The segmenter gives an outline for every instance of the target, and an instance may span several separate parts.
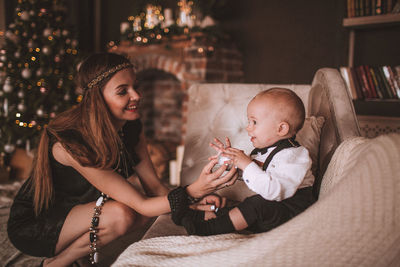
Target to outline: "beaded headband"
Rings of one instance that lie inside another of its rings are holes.
[[[88,83],[88,84],[85,89],[90,89],[94,87],[97,84],[109,76],[115,73],[120,70],[127,68],[130,68],[135,67],[130,63],[126,63],[128,62],[117,65],[101,74]]]

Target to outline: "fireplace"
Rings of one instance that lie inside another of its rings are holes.
[[[166,159],[162,161],[164,165],[170,160],[176,158],[176,147],[184,143],[186,114],[188,97],[187,90],[194,83],[233,83],[243,82],[242,55],[232,42],[212,40],[203,34],[196,34],[189,38],[185,37],[172,39],[161,43],[144,46],[133,45],[129,43],[123,43],[111,46],[110,51],[126,55],[135,65],[137,70],[138,88],[142,94],[141,113],[145,133],[150,145],[149,151],[158,154],[157,148],[165,150],[164,155]],[[160,176],[167,176],[166,173]]]

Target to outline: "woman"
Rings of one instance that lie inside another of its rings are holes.
[[[186,188],[179,188],[168,195],[168,189],[160,183],[149,157],[139,115],[138,107],[140,96],[135,87],[135,73],[132,65],[128,59],[120,55],[109,53],[93,54],[83,62],[79,69],[77,78],[78,86],[84,90],[84,97],[80,104],[60,114],[52,120],[42,134],[32,174],[19,191],[11,208],[8,229],[9,238],[16,248],[29,255],[47,257],[41,264],[45,266],[66,266],[88,255],[92,264],[97,261],[98,248],[125,234],[129,229],[141,226],[147,217],[157,216],[175,210],[177,205],[187,205],[186,198],[200,198],[222,187],[233,184],[238,176],[233,168],[227,175],[219,178],[226,168],[225,164],[212,174],[211,170],[217,161],[212,159],[204,168],[198,179]],[[127,180],[133,173],[137,174],[145,192],[145,196],[135,189]],[[214,198],[209,201],[219,204]],[[211,204],[204,208],[211,210]]]

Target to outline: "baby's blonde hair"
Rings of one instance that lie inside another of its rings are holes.
[[[273,98],[273,105],[276,110],[280,116],[279,119],[288,123],[290,128],[288,132],[292,135],[296,134],[303,126],[305,118],[305,108],[303,103],[299,96],[296,93],[289,89],[283,88],[274,87],[261,92],[256,95],[253,99],[264,97]]]

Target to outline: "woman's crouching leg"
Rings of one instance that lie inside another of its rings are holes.
[[[44,265],[53,266],[68,266],[78,259],[85,258],[89,259],[88,255],[94,250],[90,247],[93,242],[93,235],[90,237],[90,228],[92,225],[92,219],[94,212],[95,202],[74,207],[68,215],[62,229],[57,243],[54,257],[46,260]],[[96,236],[95,238],[96,248],[101,258],[101,248],[112,241],[117,239],[136,227],[140,227],[143,223],[144,219],[132,209],[121,203],[110,200],[103,205],[99,218]]]

